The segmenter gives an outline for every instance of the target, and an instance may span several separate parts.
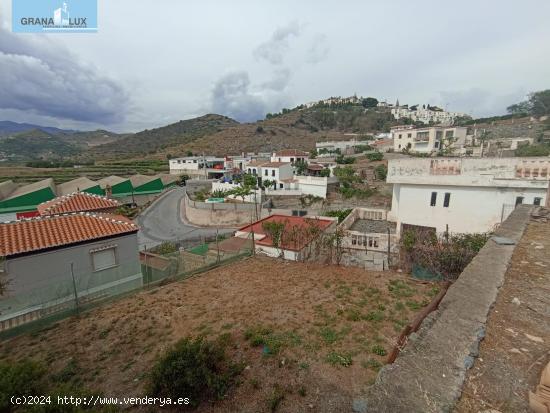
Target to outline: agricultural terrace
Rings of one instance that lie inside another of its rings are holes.
[[[371,385],[403,326],[438,292],[437,284],[415,282],[396,272],[367,272],[361,269],[292,262],[257,257],[244,260],[188,279],[145,291],[105,305],[37,333],[28,334],[0,343],[0,362],[10,362],[30,358],[48,365],[48,374],[55,378],[63,377],[68,383],[76,383],[87,390],[120,397],[144,395],[148,377],[157,358],[181,338],[191,336],[224,341],[229,360],[242,366],[234,384],[229,388],[222,400],[201,403],[197,412],[245,412],[348,411],[353,399]]]

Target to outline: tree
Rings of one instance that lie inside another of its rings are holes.
[[[370,108],[377,107],[378,103],[378,99],[372,97],[368,97],[362,100],[362,106],[366,108]]]
[[[320,176],[323,177],[330,177],[330,170],[329,168],[325,168],[320,171]]]
[[[383,154],[380,152],[374,152],[366,155],[369,160],[372,161],[381,161],[383,158]]]
[[[189,151],[186,152],[186,156],[190,157],[194,155],[193,154],[192,151],[187,150]]]
[[[285,227],[285,222],[275,222],[269,221],[263,223],[262,226],[263,230],[269,235],[272,240],[272,243],[275,248],[280,250],[279,254],[282,256],[283,252],[280,248],[283,242],[283,238]]]
[[[316,149],[312,149],[309,156],[311,159],[315,159],[318,155],[318,153]]]
[[[246,186],[240,186],[230,191],[230,194],[239,197],[241,197],[243,202],[244,202],[246,197],[250,195],[251,195],[252,192],[251,187],[244,185]]]
[[[512,114],[527,114],[535,116],[541,116],[545,115],[550,114],[550,89],[541,91],[533,92],[529,94],[527,100],[512,105],[507,108],[507,111]]]
[[[307,169],[308,165],[306,161],[302,160],[299,160],[294,163],[294,167],[296,168],[296,174],[298,175],[302,175]]]
[[[268,179],[264,179],[263,181],[262,179],[262,185],[264,189],[268,188],[273,187],[276,185],[276,181],[274,179],[273,181]]]
[[[249,174],[244,174],[243,179],[243,185],[245,186],[252,187],[256,187],[257,183],[257,178],[255,175]]]
[[[382,180],[382,181],[386,180],[387,174],[387,168],[385,165],[381,164],[375,168],[375,173],[378,180]]]

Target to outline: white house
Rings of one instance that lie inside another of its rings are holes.
[[[446,127],[438,126],[422,128],[416,128],[411,125],[392,127],[391,132],[393,140],[393,147],[395,152],[400,152],[407,149],[411,152],[427,154],[445,149],[453,149],[457,146],[463,145],[466,139],[467,131],[467,127]]]
[[[354,154],[354,148],[358,146],[367,145],[369,144],[369,141],[364,140],[364,141],[353,139],[352,140],[338,141],[334,141],[316,142],[316,149],[320,156],[329,156],[333,153],[338,152],[347,155]]]
[[[271,157],[271,162],[284,162],[293,163],[297,161],[309,161],[309,153],[307,152],[294,149],[285,149],[280,151],[273,153]]]
[[[193,178],[204,179],[218,178],[222,176],[226,170],[225,165],[226,159],[222,157],[206,156],[190,156],[188,157],[175,158],[169,160],[170,174],[174,174],[178,175],[185,174],[189,175]]]
[[[285,162],[268,162],[261,165],[261,177],[263,181],[267,180],[275,182],[274,183],[273,187],[281,190],[284,186],[284,181],[293,178],[293,168],[291,163]]]
[[[396,221],[398,233],[404,224],[433,228],[439,233],[447,231],[458,233],[488,232],[505,220],[518,203],[544,205],[547,200],[549,188],[550,158],[437,158],[433,159],[417,158],[389,160],[387,182],[393,184],[392,208],[388,219]]]
[[[457,117],[467,116],[465,114],[457,112],[448,112],[436,107],[428,105],[401,106],[397,105],[391,109],[391,114],[396,119],[407,118],[416,122],[431,123],[438,123],[446,125],[451,125]]]

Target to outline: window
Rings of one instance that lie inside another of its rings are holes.
[[[518,196],[517,198],[516,196],[515,206],[517,206],[523,203],[524,197],[520,196]]]
[[[281,189],[283,189],[283,185],[281,182],[279,185],[280,190]]]
[[[398,138],[399,137],[400,140],[402,138],[402,134],[399,134]]]
[[[294,158],[291,157],[290,160],[290,162],[294,162]]]
[[[272,177],[276,176],[275,175],[275,171],[273,168],[272,173]]]
[[[454,134],[454,131],[453,130],[449,130],[445,132],[445,137],[448,138],[453,138]]]
[[[401,148],[401,144],[399,144],[398,146],[399,150]]]
[[[441,140],[443,137],[443,131],[436,131],[436,139]]]
[[[408,133],[407,136],[409,138],[413,137],[412,136],[412,133]]]
[[[541,204],[542,198],[540,197],[535,197],[533,203],[535,205],[540,206]]]
[[[116,266],[115,246],[103,249],[95,250],[90,251],[91,254],[94,271],[99,271]]]
[[[444,197],[444,201],[443,206],[445,207],[449,207],[450,201],[451,193],[445,193]]]
[[[264,175],[267,176],[268,176],[268,172],[267,168],[264,172]]]
[[[437,192],[432,192],[431,195],[430,206],[436,206],[437,194]]]
[[[435,148],[439,148],[439,143],[437,140],[434,145]]]

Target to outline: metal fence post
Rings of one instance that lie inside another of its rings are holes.
[[[75,278],[74,273],[74,263],[71,262],[70,267],[74,293],[75,299],[75,303],[77,315],[79,312],[79,304],[77,291]]]

